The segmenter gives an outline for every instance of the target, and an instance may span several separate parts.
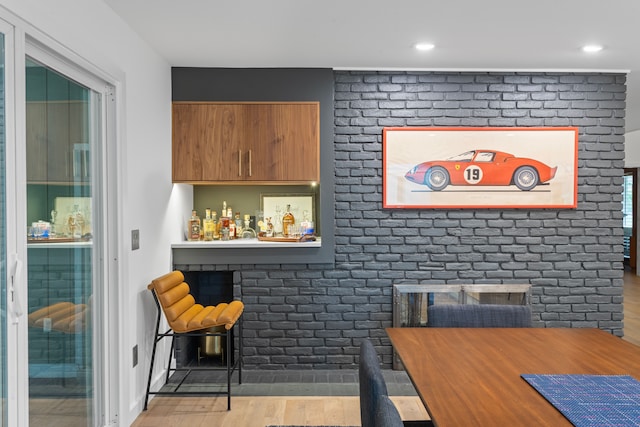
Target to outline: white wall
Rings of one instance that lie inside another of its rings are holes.
[[[625,168],[640,168],[640,130],[636,131],[625,133]]]
[[[119,338],[121,346],[118,352],[109,349],[108,356],[120,358],[119,387],[119,424],[127,427],[141,411],[146,384],[146,376],[150,355],[155,308],[146,286],[151,279],[167,272],[171,266],[170,242],[178,237],[179,221],[183,215],[178,206],[189,197],[179,193],[178,202],[172,201],[171,166],[171,93],[170,66],[141,39],[102,0],[0,0],[0,5],[113,77],[119,89],[118,106],[119,135],[118,148],[120,181],[118,199],[120,214],[120,227],[116,234],[119,241],[120,263],[120,282],[107,284],[119,293]],[[140,250],[131,251],[130,244],[131,229],[140,229]],[[139,365],[132,368],[132,346],[139,344]]]

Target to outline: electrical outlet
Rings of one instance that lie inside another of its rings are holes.
[[[132,250],[138,250],[140,246],[140,242],[139,231],[140,230],[136,229],[131,231],[131,242]]]
[[[135,345],[134,347],[133,345],[132,360],[133,367],[136,367],[138,363],[138,345]]]

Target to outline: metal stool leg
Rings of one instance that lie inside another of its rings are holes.
[[[172,333],[171,338],[171,344],[170,348],[168,361],[166,375],[165,383],[168,383],[170,375],[171,369],[171,358],[173,354],[174,350],[174,346],[176,337],[176,333]]]
[[[238,339],[238,362],[239,384],[242,384],[242,376],[243,354],[243,321],[241,316],[237,321],[238,325],[239,334]]]
[[[233,328],[226,331],[226,345],[227,359],[226,363],[227,371],[227,390],[228,410],[232,409],[231,408],[231,371],[232,358],[231,343],[231,333]]]

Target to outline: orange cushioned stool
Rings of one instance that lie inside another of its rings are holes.
[[[196,303],[195,298],[191,295],[189,285],[184,282],[184,275],[179,271],[174,271],[153,280],[147,288],[152,291],[158,309],[154,342],[150,366],[144,410],[147,409],[150,394],[165,395],[179,394],[184,395],[227,395],[228,411],[231,406],[231,377],[234,371],[238,368],[238,380],[241,384],[242,358],[242,314],[245,306],[241,301],[235,300],[228,303],[221,303],[214,306],[205,306]],[[226,338],[226,363],[224,368],[208,367],[197,367],[171,368],[171,354],[174,348],[174,339],[186,336]],[[173,391],[150,391],[157,344],[165,337],[171,337],[171,348],[166,377],[167,383],[171,372],[180,371],[187,371],[186,375]],[[227,384],[226,391],[179,391],[181,387],[189,374],[193,371],[206,371],[226,369],[227,373]],[[238,348],[237,357],[233,361],[232,352],[232,330],[236,324],[238,331]],[[165,315],[170,329],[161,334],[159,330],[162,311]]]

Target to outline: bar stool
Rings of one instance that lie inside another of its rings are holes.
[[[149,372],[144,410],[148,407],[149,395],[227,395],[228,411],[231,407],[231,376],[237,367],[239,375],[239,384],[241,384],[242,358],[242,314],[245,306],[241,301],[235,300],[228,303],[221,303],[214,306],[205,306],[196,303],[195,298],[191,295],[189,285],[184,282],[184,275],[179,271],[174,271],[155,279],[147,286],[152,293],[158,310],[157,315],[154,341]],[[224,368],[210,367],[193,367],[171,368],[171,354],[174,348],[175,339],[188,336],[199,337],[219,337],[226,338],[226,362]],[[173,391],[150,391],[157,345],[165,337],[171,337],[171,346],[165,382],[168,382],[171,372],[186,371],[186,374]],[[180,388],[189,375],[195,371],[208,371],[226,369],[227,379],[226,391],[181,391]],[[237,358],[233,361],[232,352],[232,329],[238,324],[239,343],[238,347]],[[166,317],[169,327],[163,334],[159,331],[162,312]],[[225,328],[214,328],[221,325]]]

